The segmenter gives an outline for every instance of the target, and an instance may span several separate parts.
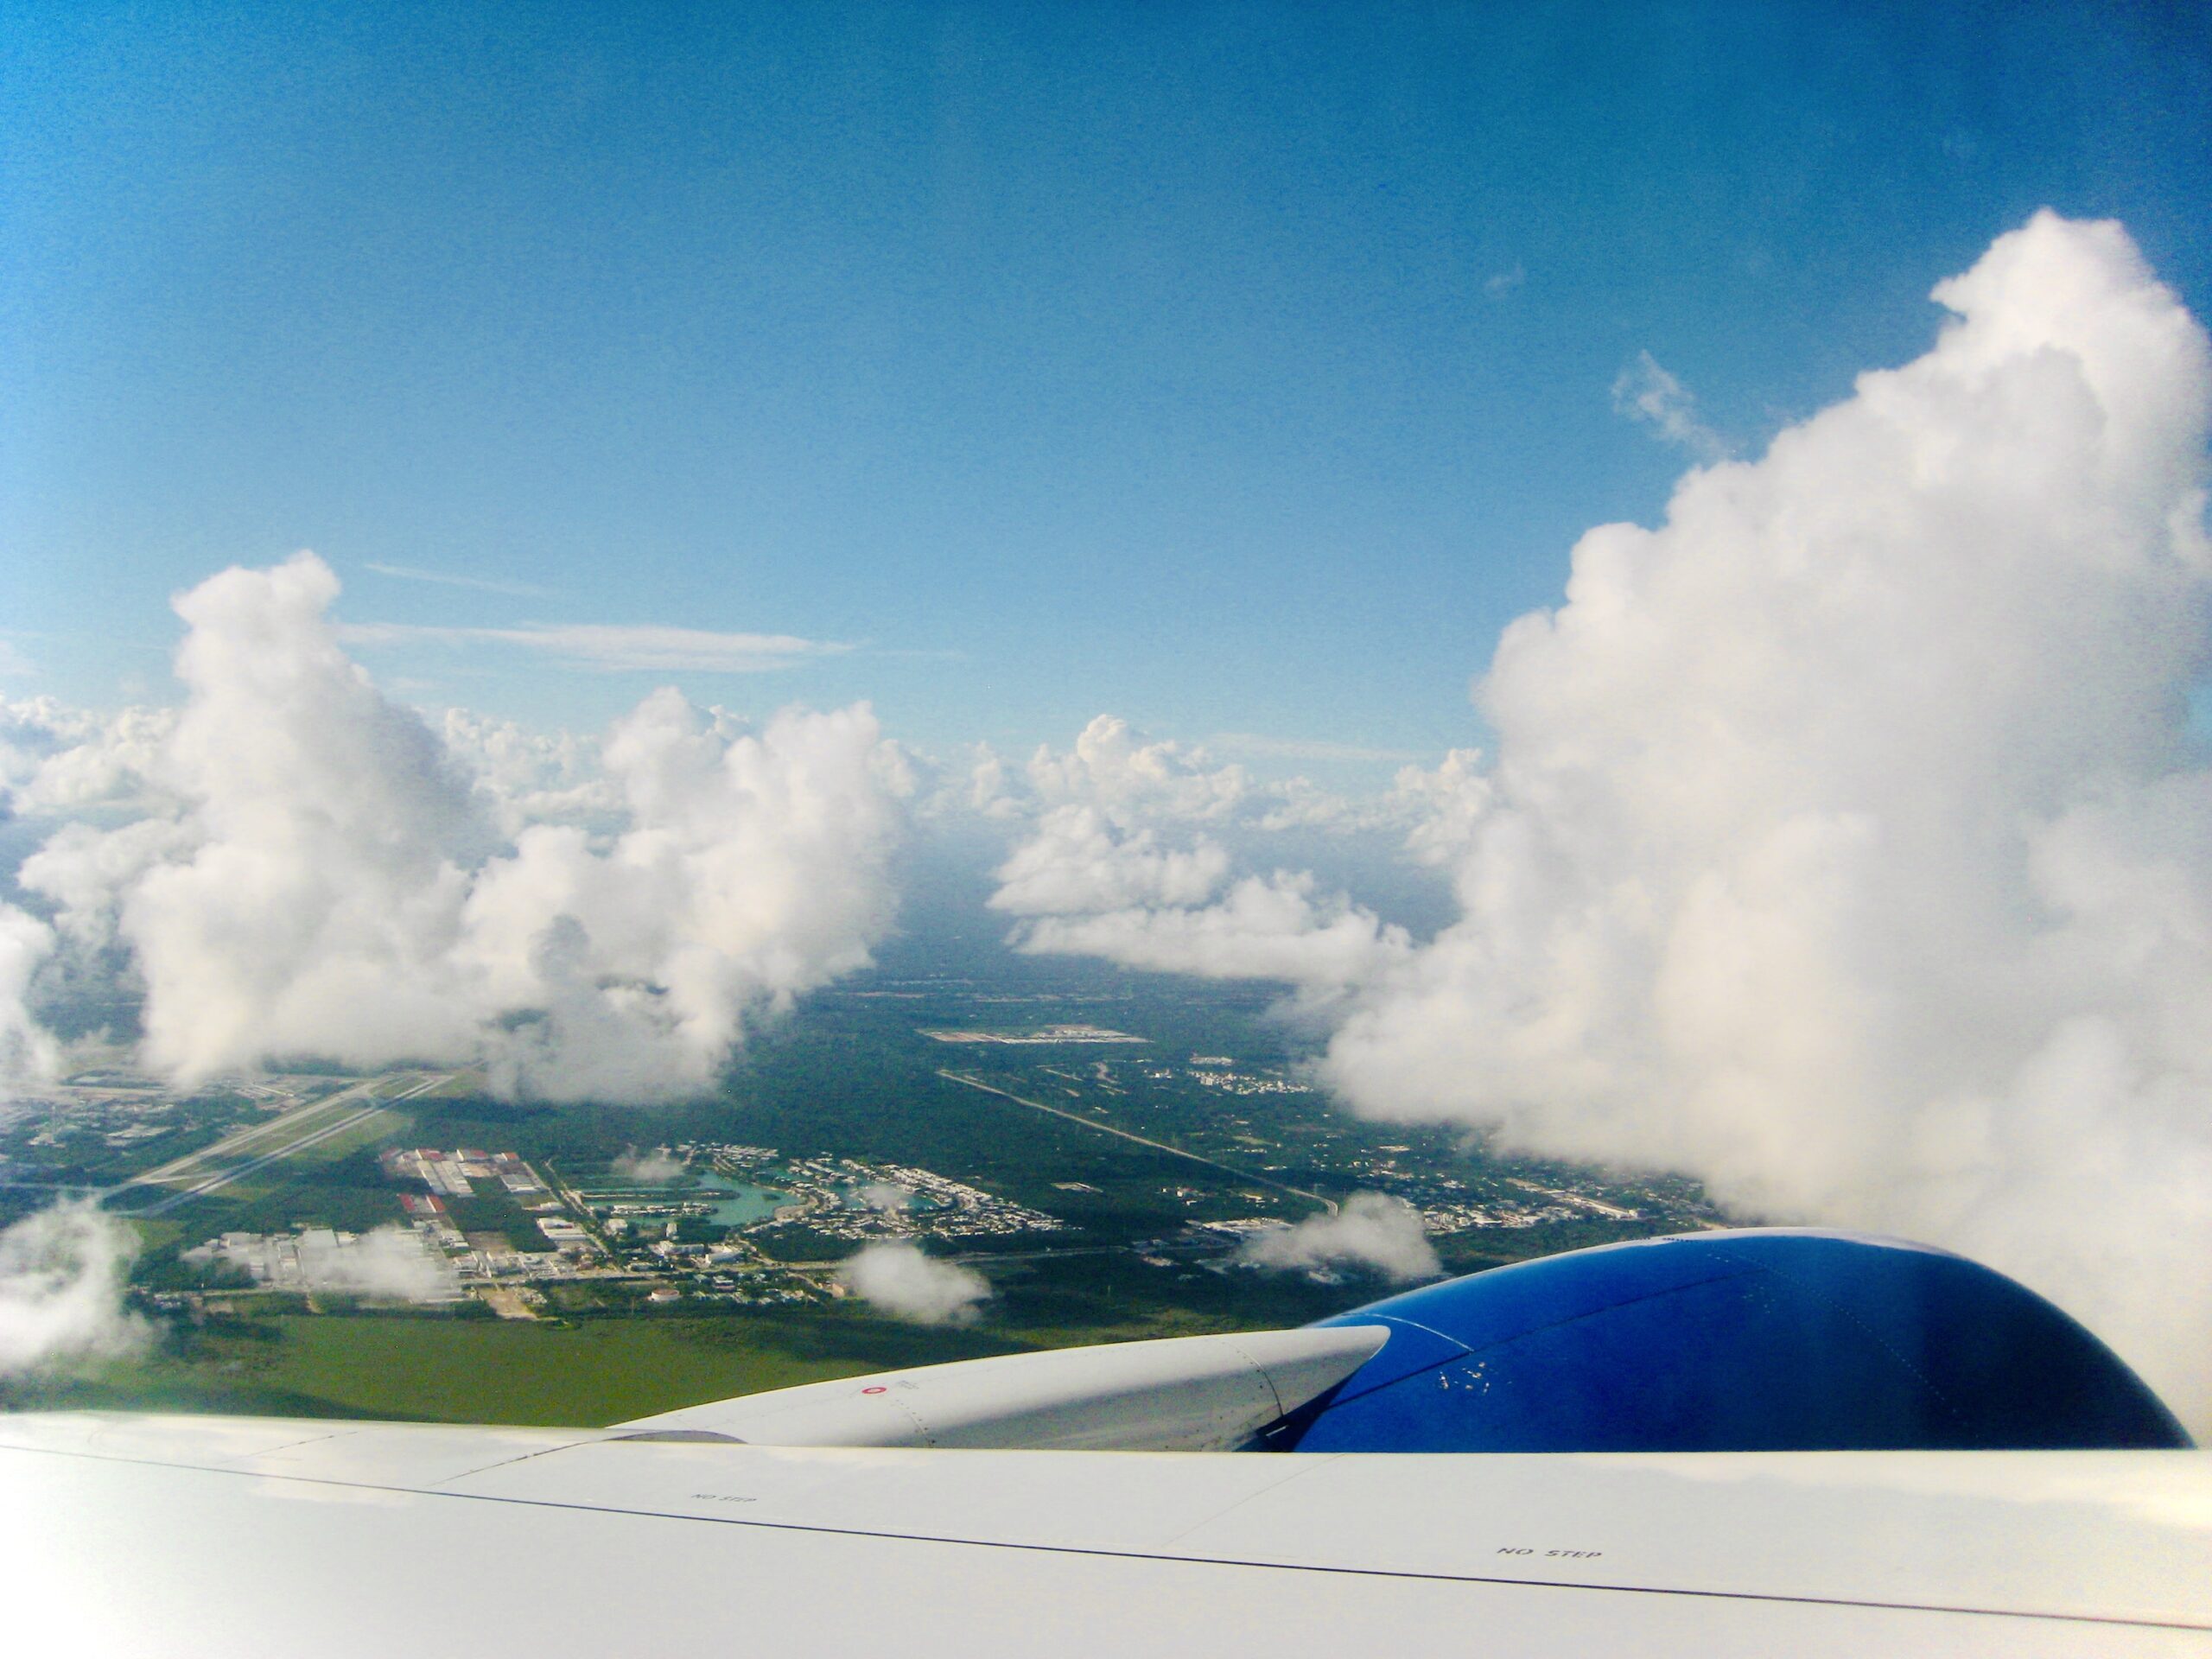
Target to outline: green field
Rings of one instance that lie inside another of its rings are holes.
[[[0,1382],[0,1409],[130,1409],[594,1427],[720,1398],[839,1376],[1035,1349],[1300,1325],[1386,1294],[1392,1287],[1371,1279],[1323,1287],[1298,1276],[1147,1266],[1125,1255],[1103,1254],[989,1264],[996,1295],[971,1328],[924,1327],[876,1316],[855,1305],[760,1312],[613,1315],[525,1323],[441,1314],[307,1313],[290,1310],[211,1316],[204,1324],[168,1323],[152,1352],[139,1359]]]
[[[20,1409],[123,1409],[594,1426],[732,1395],[916,1363],[978,1357],[1020,1346],[990,1332],[895,1330],[872,1320],[834,1317],[602,1319],[568,1325],[407,1317],[288,1315],[246,1320],[211,1320],[206,1328],[171,1335],[151,1357],[72,1376],[0,1382],[0,1406]]]

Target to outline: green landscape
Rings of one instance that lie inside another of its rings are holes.
[[[1440,1271],[1465,1273],[1565,1249],[1711,1224],[1701,1193],[1680,1179],[1504,1158],[1464,1134],[1367,1122],[1337,1109],[1306,1068],[1313,1051],[1265,988],[1179,981],[997,951],[948,975],[893,963],[824,993],[753,1036],[714,1097],[673,1108],[559,1107],[492,1099],[476,1073],[417,1066],[364,1079],[321,1065],[179,1094],[111,1066],[11,1108],[0,1133],[0,1219],[17,1219],[66,1192],[90,1193],[139,1235],[130,1299],[143,1330],[138,1351],[0,1382],[0,1405],[595,1426],[728,1395],[888,1369],[1047,1347],[1300,1325],[1404,1287],[1399,1277],[1357,1258],[1274,1271],[1255,1262],[1249,1241],[1325,1215],[1355,1192],[1385,1194],[1420,1217]],[[858,1250],[888,1243],[975,1276],[976,1304],[954,1323],[925,1323],[849,1293],[841,1268]],[[403,1286],[314,1264],[397,1239],[416,1278]],[[772,1193],[733,1227],[714,1219],[731,1189]]]

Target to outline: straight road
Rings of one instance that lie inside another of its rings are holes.
[[[1117,1137],[1260,1185],[1314,1202],[1332,1215],[1338,1213],[1338,1205],[1318,1193],[1286,1184],[1264,1174],[1243,1169],[1052,1105],[1031,1100],[961,1073],[940,1069],[937,1073],[940,1077],[1014,1102],[1103,1135]]]

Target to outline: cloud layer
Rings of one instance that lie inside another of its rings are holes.
[[[1291,984],[1311,998],[1325,998],[1370,982],[1407,957],[1412,947],[1407,933],[1338,895],[1319,895],[1310,875],[1278,872],[1269,877],[1245,877],[1211,905],[1156,908],[1127,906],[1095,914],[1040,916],[1020,936],[1023,948],[1032,951],[1096,955],[1132,967],[1174,973],[1272,980]]]
[[[134,707],[105,718],[42,696],[11,702],[0,699],[0,799],[7,815],[55,814],[104,807],[143,805],[154,788],[151,779],[160,753],[174,730],[176,716],[172,710]]]
[[[302,1262],[309,1281],[320,1287],[373,1298],[427,1302],[456,1294],[456,1274],[442,1255],[416,1232],[396,1224],[378,1228],[353,1239],[349,1245]]]
[[[573,668],[588,671],[658,673],[683,671],[735,673],[766,672],[814,658],[849,652],[851,645],[788,636],[721,632],[661,626],[531,624],[511,627],[394,624],[354,624],[341,629],[341,637],[347,644],[377,645],[423,641],[453,645],[486,644],[543,652]]]
[[[916,1244],[902,1241],[872,1243],[845,1262],[839,1269],[839,1280],[850,1291],[885,1313],[916,1323],[965,1325],[975,1321],[992,1293],[988,1281],[974,1271],[927,1256]]]
[[[1421,948],[1372,952],[1327,1052],[1327,1079],[1367,1113],[1497,1127],[1509,1146],[1693,1172],[1740,1213],[1888,1230],[1962,1249],[2048,1293],[2113,1341],[2202,1429],[2212,1425],[2212,785],[2190,747],[2185,696],[2205,667],[2212,561],[2202,528],[2212,359],[2203,334],[2116,226],[2041,214],[1935,293],[1955,316],[1918,361],[1862,377],[1849,399],[1777,435],[1763,458],[1692,470],[1657,529],[1604,525],[1576,545],[1565,605],[1510,626],[1478,693],[1500,746],[1492,768],[1460,756],[1414,785],[1432,803],[1412,849],[1452,873],[1462,919]],[[1195,971],[1263,972],[1184,942],[1243,930],[1230,901],[1056,925],[1059,944]],[[1305,933],[1341,925],[1283,912]]]
[[[65,931],[93,941],[111,929],[129,946],[146,985],[144,1058],[184,1082],[275,1056],[317,1054],[353,1065],[484,1060],[499,1089],[552,1098],[658,1099],[704,1089],[749,1015],[866,963],[894,907],[887,871],[910,783],[867,709],[779,715],[756,734],[661,690],[614,727],[597,753],[613,834],[497,812],[494,758],[512,774],[559,770],[560,757],[522,753],[479,727],[474,769],[417,715],[386,699],[342,651],[326,615],[339,585],[321,562],[304,554],[273,569],[224,571],[176,601],[188,630],[176,664],[189,699],[145,768],[182,807],[175,816],[105,833],[73,825],[23,864],[22,884],[57,904]]]
[[[57,1048],[52,1038],[36,1022],[28,1007],[32,979],[54,948],[54,931],[36,918],[12,906],[0,902],[0,1102],[8,1099],[16,1086],[49,1077],[54,1069]]]
[[[2118,226],[2039,215],[1935,294],[1953,316],[1929,352],[1777,436],[1757,461],[1726,461],[1672,378],[1647,359],[1618,390],[1625,406],[1701,453],[1657,528],[1606,524],[1581,538],[1563,604],[1508,630],[1478,691],[1498,751],[1404,773],[1387,802],[1350,804],[1302,783],[1275,785],[1107,717],[1019,768],[983,750],[941,800],[1019,828],[994,901],[1026,947],[1295,985],[1335,1023],[1325,1075],[1363,1111],[1494,1127],[1508,1146],[1691,1171],[1742,1214],[1893,1230],[1965,1249],[2046,1291],[2110,1338],[2202,1429],[2212,1413],[2212,779],[2190,741],[2186,696],[2206,671],[2212,559],[2202,530],[2212,350]],[[148,1058],[183,1079],[278,1054],[486,1061],[506,1088],[563,1097],[663,1098],[704,1087],[751,1016],[861,963],[887,924],[906,770],[866,709],[781,715],[760,731],[662,691],[594,743],[455,715],[437,730],[384,697],[340,648],[328,569],[306,556],[270,571],[226,571],[181,599],[187,707],[92,722],[43,700],[0,710],[0,776],[16,813],[151,809],[122,830],[71,824],[22,867],[53,922],[0,906],[0,1062],[24,1075],[52,1062],[24,1007],[35,975],[118,939],[147,982]],[[1294,871],[1238,868],[1235,849],[1272,830],[1391,826],[1453,884],[1460,919],[1423,944]],[[613,665],[786,660],[807,641],[670,631],[503,630],[497,640]]]
[[[1390,795],[1362,801],[1338,797],[1301,779],[1262,783],[1239,765],[1216,766],[1204,750],[1145,738],[1115,716],[1093,719],[1065,754],[1041,748],[1027,768],[1027,795],[1013,794],[993,761],[985,768],[1003,817],[1027,819],[1027,830],[998,870],[990,906],[1019,919],[1013,942],[1027,952],[1091,954],[1151,970],[1283,980],[1320,1001],[1372,977],[1410,944],[1405,932],[1338,895],[1323,893],[1310,875],[1286,871],[1236,880],[1225,834],[1249,841],[1287,830],[1321,830],[1342,836],[1408,826],[1428,809],[1425,775],[1409,767]]]

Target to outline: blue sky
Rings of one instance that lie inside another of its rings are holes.
[[[1646,353],[1688,386],[1709,426],[1743,450],[1927,344],[1938,317],[1925,292],[2040,206],[2119,219],[2200,316],[2212,308],[2212,59],[2205,31],[2154,7],[780,7],[8,6],[0,15],[0,620],[20,668],[0,689],[100,704],[168,696],[169,594],[222,567],[315,548],[346,579],[345,621],[461,629],[654,624],[850,644],[770,672],[602,671],[480,634],[358,645],[378,677],[423,704],[461,703],[537,724],[595,728],[660,682],[744,710],[872,697],[891,733],[927,748],[1062,741],[1101,710],[1186,740],[1225,734],[1424,754],[1479,737],[1465,689],[1510,616],[1555,599],[1578,532],[1610,518],[1655,519],[1689,455],[1616,410],[1611,388]]]

